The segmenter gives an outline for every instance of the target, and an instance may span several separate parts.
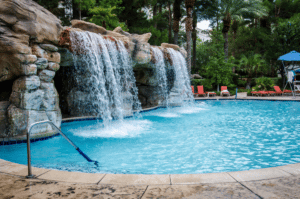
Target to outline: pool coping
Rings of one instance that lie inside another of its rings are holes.
[[[268,180],[272,179],[296,176],[300,176],[300,163],[293,164],[289,164],[282,166],[251,170],[227,172],[215,173],[187,174],[119,174],[97,173],[90,173],[72,172],[32,167],[33,175],[35,175],[35,179],[51,181],[72,183],[87,184],[94,184],[101,185],[105,184],[116,185],[193,185],[200,184],[223,183],[240,183],[254,181]],[[27,165],[19,164],[0,159],[0,173],[22,177],[26,177],[28,173],[28,169]],[[215,97],[208,97],[203,100],[215,100],[221,98]],[[283,99],[275,99],[272,97],[276,101],[295,101],[296,100]],[[159,106],[143,110],[143,112],[159,108]],[[195,101],[202,101],[203,98],[196,98]],[[226,97],[222,97],[221,100],[231,99]],[[66,120],[70,121],[72,118],[67,118],[62,121]],[[249,98],[245,98],[241,100],[249,100]],[[262,100],[255,96],[255,99]],[[266,98],[265,98],[263,100],[271,100]],[[76,118],[80,120],[85,118]],[[298,98],[296,101],[300,101]]]

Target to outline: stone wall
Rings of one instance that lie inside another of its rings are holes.
[[[36,3],[30,0],[8,0],[0,2],[0,84],[6,87],[0,89],[0,137],[16,137],[26,135],[26,127],[35,122],[50,119],[59,127],[61,123],[61,114],[60,112],[58,94],[54,86],[53,78],[56,72],[59,68],[60,59],[60,55],[56,46],[59,40],[59,34],[63,30],[59,20],[50,12]],[[52,127],[47,124],[33,128],[33,133],[39,133],[52,131]]]

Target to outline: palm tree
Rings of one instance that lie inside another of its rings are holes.
[[[189,74],[190,77],[191,73],[191,50],[192,38],[193,20],[192,13],[195,1],[196,0],[185,0],[185,4],[187,13],[187,16],[185,22],[186,31],[187,41],[187,66]]]
[[[250,89],[251,82],[253,75],[259,72],[265,72],[268,70],[267,65],[265,61],[260,54],[249,53],[248,56],[244,55],[243,54],[239,62],[239,68],[243,71],[247,72],[248,74],[246,89]]]
[[[180,6],[182,1],[183,0],[175,0],[173,6],[173,24],[174,40],[174,44],[178,45],[178,38],[179,28],[179,24],[181,16]]]
[[[243,19],[245,15],[258,17],[262,17],[267,15],[267,11],[266,7],[264,7],[261,0],[221,0],[220,8],[220,12],[222,16],[223,23],[223,27],[222,32],[225,40],[224,45],[224,51],[226,61],[228,58],[228,33],[230,28],[232,24],[232,20],[237,20],[235,21],[243,20]]]

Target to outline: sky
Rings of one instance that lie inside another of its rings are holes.
[[[202,21],[197,23],[197,28],[204,30],[207,29],[211,29],[209,26],[210,21],[208,20],[204,20]]]

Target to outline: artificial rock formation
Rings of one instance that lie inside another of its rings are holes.
[[[11,87],[11,93],[9,99],[6,97],[0,101],[0,137],[8,137],[21,136],[26,134],[26,127],[35,122],[49,119],[54,122],[59,127],[61,123],[61,116],[59,104],[58,94],[54,86],[53,78],[56,72],[60,67],[60,55],[56,46],[59,40],[59,36],[62,30],[61,22],[50,12],[33,1],[29,0],[6,0],[0,2],[0,82],[13,82],[13,84],[5,85]],[[46,124],[33,129],[33,133],[39,133],[52,131],[52,127]],[[0,88],[1,93],[4,88]]]
[[[77,20],[72,20],[72,27],[65,27],[63,32],[61,34],[59,45],[64,48],[59,49],[62,58],[61,61],[61,66],[73,66],[74,62],[71,48],[70,33],[72,31],[87,31],[96,33],[102,35],[104,39],[109,39],[113,41],[119,40],[123,42],[129,53],[133,61],[136,81],[139,92],[139,98],[143,107],[149,107],[158,105],[160,100],[162,101],[159,90],[159,86],[155,76],[156,71],[153,65],[155,63],[155,59],[151,51],[151,47],[148,42],[151,36],[151,33],[147,33],[142,35],[132,34],[122,30],[119,26],[112,31],[108,30],[100,26],[88,22]],[[68,74],[69,78],[61,82],[62,86],[60,94],[61,98],[60,101],[63,112],[67,112],[71,114],[68,110],[68,93],[70,93],[75,82],[70,73],[70,69],[63,68],[58,74],[62,78],[63,74]],[[185,50],[177,45],[172,44],[162,43],[159,48],[163,51],[164,57],[169,64],[173,64],[169,54],[166,48],[172,48],[175,50],[180,51],[185,58],[187,54]],[[172,68],[168,66],[167,70],[168,80],[168,88],[171,89],[175,78],[175,74]],[[81,52],[73,52],[77,54]],[[61,81],[57,79],[54,81]]]
[[[100,34],[106,39],[122,41],[127,49],[133,61],[136,80],[139,91],[139,97],[144,107],[157,105],[160,100],[158,90],[158,85],[155,79],[155,70],[152,65],[155,61],[151,55],[151,47],[148,42],[151,36],[151,32],[142,35],[132,34],[124,31],[119,27],[112,31],[88,22],[77,20],[72,21],[72,27],[62,27],[60,20],[47,10],[31,0],[4,0],[0,2],[0,138],[9,137],[22,136],[26,134],[26,128],[31,124],[35,122],[50,119],[59,127],[62,119],[61,110],[68,115],[68,95],[75,83],[74,79],[65,77],[72,77],[73,73],[72,69],[74,63],[69,36],[69,31],[88,31]],[[175,45],[167,44],[162,44],[160,48],[164,53],[165,59],[170,63],[172,62],[168,55],[167,48],[172,48],[179,51],[186,57],[186,51]],[[37,133],[53,131],[52,127],[47,124],[39,126],[33,130],[33,133]],[[174,78],[174,71],[167,69],[168,81],[168,89],[171,89]]]

